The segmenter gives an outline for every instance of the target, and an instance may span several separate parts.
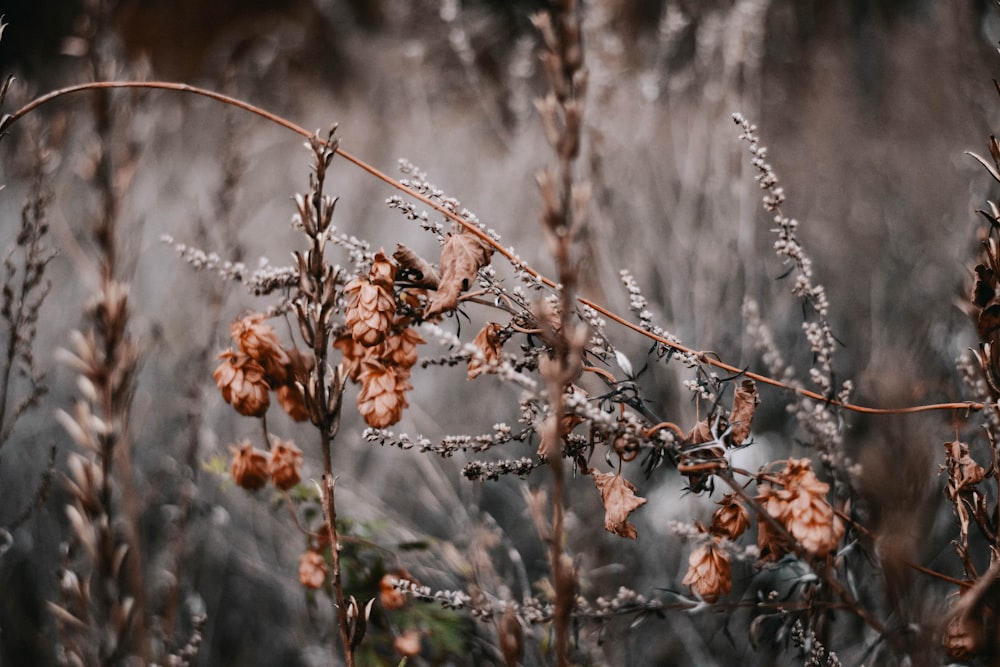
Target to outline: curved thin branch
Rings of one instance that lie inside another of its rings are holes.
[[[973,401],[944,403],[889,408],[868,407],[835,400],[804,388],[791,386],[770,377],[736,367],[648,331],[588,299],[577,296],[578,302],[634,332],[681,353],[695,355],[702,363],[833,406],[854,412],[877,415],[904,414],[944,410],[960,410],[971,412],[983,410],[987,404]],[[207,89],[176,82],[150,81],[104,81],[79,84],[55,90],[34,99],[12,113],[0,117],[0,135],[21,118],[51,101],[77,92],[108,89],[150,89],[167,90],[203,96],[254,114],[306,138],[314,137],[314,133],[278,115],[239,99]],[[550,288],[557,288],[556,283],[522,261],[479,228],[433,200],[408,188],[403,184],[338,146],[336,154],[360,169],[445,216],[476,236],[515,266]]]

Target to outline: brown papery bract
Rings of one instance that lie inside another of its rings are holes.
[[[229,446],[234,457],[229,470],[235,483],[242,488],[253,491],[265,486],[270,476],[268,470],[269,458],[267,452],[257,449],[248,441],[243,442]]]
[[[313,549],[309,549],[300,556],[298,572],[299,583],[303,586],[310,589],[320,589],[324,584],[329,572],[327,563],[322,553]]]
[[[266,413],[270,403],[269,391],[270,387],[266,381],[264,368],[256,361],[246,354],[229,350],[217,356],[222,362],[213,373],[213,377],[225,400],[232,405],[242,415],[260,417]]]
[[[345,288],[348,300],[345,322],[354,341],[366,347],[371,347],[380,344],[389,332],[395,313],[395,302],[392,289],[372,281],[369,277],[362,277],[351,281]]]
[[[290,440],[284,440],[276,439],[272,447],[270,459],[267,468],[268,473],[275,486],[282,490],[289,490],[301,481],[301,470],[303,463],[303,452]]]
[[[814,476],[809,459],[790,459],[783,470],[776,475],[776,484],[764,483],[758,487],[757,501],[769,515],[778,521],[806,552],[818,558],[825,558],[835,550],[846,528],[825,498],[831,487]],[[776,559],[793,550],[791,546],[762,517],[758,522],[758,541],[762,557],[768,559]]]
[[[291,360],[271,326],[264,322],[265,316],[258,312],[235,321],[230,328],[233,340],[237,343],[240,350],[262,366],[269,384],[274,388],[288,382],[288,373]]]
[[[713,538],[712,542],[698,546],[689,557],[689,567],[681,584],[689,586],[692,591],[708,602],[716,602],[720,597],[729,593],[732,588],[730,557],[719,547],[718,538]]]
[[[388,366],[372,361],[365,361],[360,377],[361,387],[357,400],[359,411],[368,425],[374,428],[385,428],[399,421],[403,411],[408,405],[405,392],[413,387],[406,378],[408,371],[403,372],[392,366]]]

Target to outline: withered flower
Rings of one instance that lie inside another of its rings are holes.
[[[305,398],[302,390],[298,385],[292,384],[286,384],[279,387],[276,392],[279,404],[284,411],[296,422],[302,422],[309,418],[309,414],[305,402]]]
[[[380,344],[390,330],[395,313],[395,303],[391,287],[375,283],[368,277],[353,279],[345,288],[348,304],[345,316],[345,322],[354,340],[364,346],[370,347]]]
[[[271,457],[267,467],[268,474],[276,487],[282,490],[287,490],[293,487],[301,481],[301,469],[303,462],[303,452],[290,440],[284,440],[276,439],[271,450]]]
[[[758,547],[762,560],[779,560],[784,554],[788,553],[789,547],[781,534],[763,517],[758,517],[757,531]],[[785,517],[787,513],[787,502],[784,498],[784,493],[781,489],[766,483],[758,486],[758,494],[755,499],[769,516],[773,517],[783,526]]]
[[[269,386],[265,379],[263,367],[256,361],[244,353],[228,350],[217,356],[222,362],[213,373],[213,377],[225,400],[231,404],[237,411],[246,416],[260,417],[266,413],[270,403]]]
[[[406,630],[400,635],[395,638],[393,644],[396,651],[401,655],[405,657],[414,657],[420,654],[422,632],[412,628]]]
[[[333,347],[341,351],[343,360],[343,365],[346,372],[351,381],[355,382],[359,381],[362,369],[362,365],[365,359],[369,358],[369,352],[370,348],[366,347],[355,341],[349,331],[336,337],[333,343]]]
[[[712,542],[697,547],[689,557],[689,568],[681,584],[690,587],[691,591],[710,603],[716,602],[720,597],[729,593],[732,587],[730,557],[718,546],[718,538],[713,538]]]
[[[298,576],[300,584],[306,588],[317,589],[322,587],[328,574],[328,567],[325,559],[322,553],[314,549],[309,549],[300,556]]]
[[[396,273],[396,265],[385,253],[383,249],[374,255],[372,266],[369,273],[369,277],[374,284],[384,287],[391,291],[393,289]]]
[[[951,616],[946,624],[943,640],[944,648],[951,657],[961,660],[968,660],[982,651],[984,643],[984,629],[981,618],[971,615],[960,614]]]
[[[385,428],[399,421],[403,411],[408,405],[405,392],[413,387],[405,377],[401,377],[396,368],[371,361],[365,361],[360,378],[362,386],[357,398],[359,411],[368,425],[374,428]]]
[[[400,369],[408,370],[416,364],[418,357],[417,346],[426,342],[414,328],[405,327],[385,337],[377,356],[385,364],[395,366]]]
[[[393,611],[402,608],[406,602],[406,595],[395,586],[395,581],[407,578],[399,573],[387,573],[380,579],[379,586],[379,601],[383,609]]]
[[[255,313],[232,323],[230,328],[232,337],[241,351],[263,366],[269,384],[273,387],[286,383],[288,379],[288,369],[291,361],[272,327],[264,322],[265,316],[259,313]]]
[[[768,513],[780,522],[791,535],[808,553],[819,558],[825,558],[835,550],[846,528],[825,498],[831,487],[814,476],[809,459],[790,459],[783,470],[777,476],[777,480],[783,488],[778,489],[770,484],[761,484],[757,499]],[[776,558],[788,552],[788,545],[781,544],[781,540],[763,521],[759,521],[758,538],[761,553]]]
[[[720,507],[713,514],[710,532],[715,535],[721,535],[733,540],[745,531],[749,525],[749,512],[734,494],[726,494],[719,502]]]
[[[248,441],[242,441],[241,443],[230,445],[230,449],[233,455],[233,459],[230,468],[231,476],[237,485],[248,490],[256,490],[265,486],[269,478],[268,469],[268,454],[261,450],[257,449]]]

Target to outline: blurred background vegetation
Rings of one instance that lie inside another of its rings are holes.
[[[771,248],[770,224],[730,114],[739,111],[758,124],[817,275],[830,294],[832,327],[841,343],[837,375],[856,380],[858,403],[891,406],[963,399],[954,361],[976,335],[957,303],[969,285],[978,224],[974,212],[997,188],[963,150],[981,150],[998,121],[996,90],[1000,12],[985,1],[597,0],[587,4],[586,63],[591,72],[585,174],[595,191],[585,292],[624,314],[628,303],[616,274],[630,268],[662,324],[687,344],[738,364],[760,364],[742,330],[741,303],[755,297],[788,357],[802,370],[811,363],[800,331],[801,309]],[[194,273],[159,239],[163,234],[255,267],[262,256],[282,266],[295,246],[290,196],[304,189],[310,163],[297,138],[228,107],[175,93],[118,93],[114,99],[130,111],[115,132],[135,154],[135,173],[120,209],[143,361],[132,416],[150,588],[181,591],[179,620],[200,609],[209,615],[199,665],[309,665],[329,662],[330,610],[305,598],[294,574],[302,543],[286,514],[213,475],[210,462],[251,427],[228,411],[210,383],[211,358],[227,341],[229,320],[265,305],[207,273]],[[7,107],[56,87],[91,79],[83,36],[100,33],[115,77],[175,80],[214,88],[264,107],[310,129],[339,123],[344,148],[391,174],[399,157],[413,161],[545,273],[550,267],[536,229],[539,207],[533,174],[550,160],[532,102],[544,89],[530,15],[545,2],[486,0],[120,0],[98,26],[86,2],[7,0],[0,52],[0,74],[17,76]],[[461,479],[462,456],[447,460],[365,444],[360,420],[350,410],[337,445],[342,510],[360,536],[383,545],[428,584],[460,588],[471,551],[496,555],[492,583],[517,589],[544,568],[545,554],[526,518],[520,480],[472,484]],[[29,502],[54,444],[60,470],[72,445],[51,414],[72,404],[72,375],[52,359],[79,321],[88,290],[78,279],[94,195],[83,176],[90,133],[86,99],[78,96],[45,108],[35,128],[60,148],[47,168],[50,234],[60,254],[49,269],[54,288],[42,311],[35,352],[52,390],[0,450],[0,526],[8,526]],[[913,560],[944,572],[961,571],[948,543],[955,527],[941,496],[937,465],[955,427],[944,417],[847,418],[847,442],[861,469],[873,525]],[[712,509],[704,499],[683,495],[676,474],[662,470],[635,483],[651,503],[633,516],[640,540],[630,544],[603,531],[590,485],[573,493],[570,549],[581,546],[590,594],[608,594],[624,583],[641,592],[680,588],[687,551],[667,529],[668,519],[705,519]],[[54,631],[42,601],[54,599],[66,496],[56,483],[43,506],[16,529],[0,558],[0,665],[51,664]],[[617,623],[584,636],[596,664],[782,664],[781,645],[752,647],[743,621],[710,612],[647,620],[635,630]],[[396,430],[428,435],[487,432],[495,421],[516,421],[516,393],[485,377],[471,389],[460,372],[433,367],[416,372],[410,409]],[[335,225],[386,249],[401,241],[432,256],[433,240],[383,205],[391,190],[339,162],[329,182],[340,199]],[[765,389],[747,467],[802,452],[781,393]],[[29,184],[26,124],[3,140],[1,247],[11,244]],[[491,631],[451,616],[419,621],[458,632],[459,640],[427,640],[422,664],[487,664],[497,659],[476,636]],[[672,422],[692,423],[694,413],[679,370],[661,367],[644,377],[644,397]],[[890,584],[915,623],[936,613],[926,580],[906,571]],[[848,624],[836,645],[861,656],[866,638]],[[641,368],[649,343],[623,336],[620,348]],[[183,529],[181,582],[168,580],[172,546]],[[519,549],[521,563],[509,559],[484,531]],[[387,564],[362,562],[374,582]],[[402,553],[398,544],[432,545]]]

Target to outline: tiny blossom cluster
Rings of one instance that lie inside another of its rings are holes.
[[[508,475],[513,474],[523,478],[528,476],[534,469],[543,464],[540,460],[526,457],[515,459],[505,459],[491,462],[483,461],[471,461],[463,467],[462,473],[465,478],[471,481],[494,481],[499,479],[501,475]]]
[[[684,380],[682,384],[686,390],[694,394],[699,398],[706,401],[712,400],[714,395],[707,383],[699,380],[692,379],[690,380]]]
[[[513,259],[512,264],[515,279],[519,281],[529,289],[533,291],[540,291],[549,288],[538,276],[528,270],[522,260],[516,253],[513,247],[507,249]]]
[[[756,301],[748,298],[743,304],[742,313],[745,323],[745,330],[755,346],[762,354],[762,361],[772,377],[779,378],[785,385],[793,387],[797,386],[794,368],[785,362],[782,354],[774,340],[771,330],[761,317],[759,307]]]
[[[215,252],[207,253],[200,249],[191,247],[185,244],[177,242],[169,235],[163,235],[160,240],[166,244],[172,246],[181,258],[197,270],[207,270],[215,272],[225,279],[242,282],[247,272],[247,266],[243,263],[224,260]]]
[[[644,330],[654,335],[675,344],[680,345],[680,339],[676,336],[653,323],[653,313],[647,309],[648,302],[642,294],[635,279],[628,270],[622,269],[619,274],[630,300],[630,309],[639,319],[639,326]],[[701,363],[696,354],[686,352],[658,343],[658,348],[664,354],[669,354],[679,359],[688,368],[700,367]]]
[[[767,151],[766,147],[760,145],[757,135],[757,126],[752,124],[740,113],[734,113],[733,118],[734,122],[741,127],[742,131],[738,138],[748,142],[751,155],[751,163],[759,172],[756,178],[761,188],[767,191],[764,200],[765,208],[770,211],[777,210],[786,199],[783,190],[778,184],[778,180],[771,166],[766,160]]]
[[[416,205],[408,201],[397,195],[393,195],[386,199],[386,204],[392,209],[399,210],[408,220],[417,221],[421,228],[432,233],[440,240],[444,240],[444,225],[439,222],[431,222],[427,212],[418,210]]]
[[[657,612],[663,608],[663,602],[658,599],[650,599],[640,593],[623,586],[616,591],[614,597],[600,596],[591,603],[580,596],[577,601],[577,614],[583,616],[594,619],[610,618],[626,614],[641,612]]]
[[[430,586],[420,585],[410,580],[402,579],[395,582],[396,588],[402,592],[411,595],[419,600],[430,602],[439,602],[446,609],[459,610],[469,608],[473,598],[463,591],[443,590],[433,590]]]
[[[812,629],[806,630],[800,619],[796,619],[792,626],[790,635],[793,644],[804,651],[807,655],[804,667],[841,667],[842,663],[834,652],[827,650],[817,637]]]
[[[298,284],[299,276],[296,267],[276,267],[270,264],[266,259],[262,257],[260,266],[246,281],[247,288],[251,290],[255,296],[267,295],[279,290],[291,288]]]
[[[460,350],[460,355],[454,358],[464,361],[475,358],[482,353],[472,342],[464,343],[453,333],[433,323],[425,322],[420,326],[429,337],[436,338],[444,347],[456,348]],[[501,380],[514,382],[524,389],[532,392],[537,391],[538,384],[536,380],[520,372],[507,360],[501,360],[498,365],[496,371]]]
[[[594,330],[599,334],[603,332],[606,326],[606,320],[603,319],[598,312],[588,305],[582,305],[580,309],[580,313],[584,321]]]
[[[527,432],[515,433],[507,423],[500,422],[493,425],[493,433],[476,435],[447,435],[438,444],[419,434],[415,440],[405,433],[397,434],[390,430],[369,427],[364,430],[362,436],[364,440],[382,445],[394,446],[406,450],[416,448],[420,453],[429,452],[447,458],[461,452],[483,452],[495,446],[509,442],[523,440],[527,437]]]

